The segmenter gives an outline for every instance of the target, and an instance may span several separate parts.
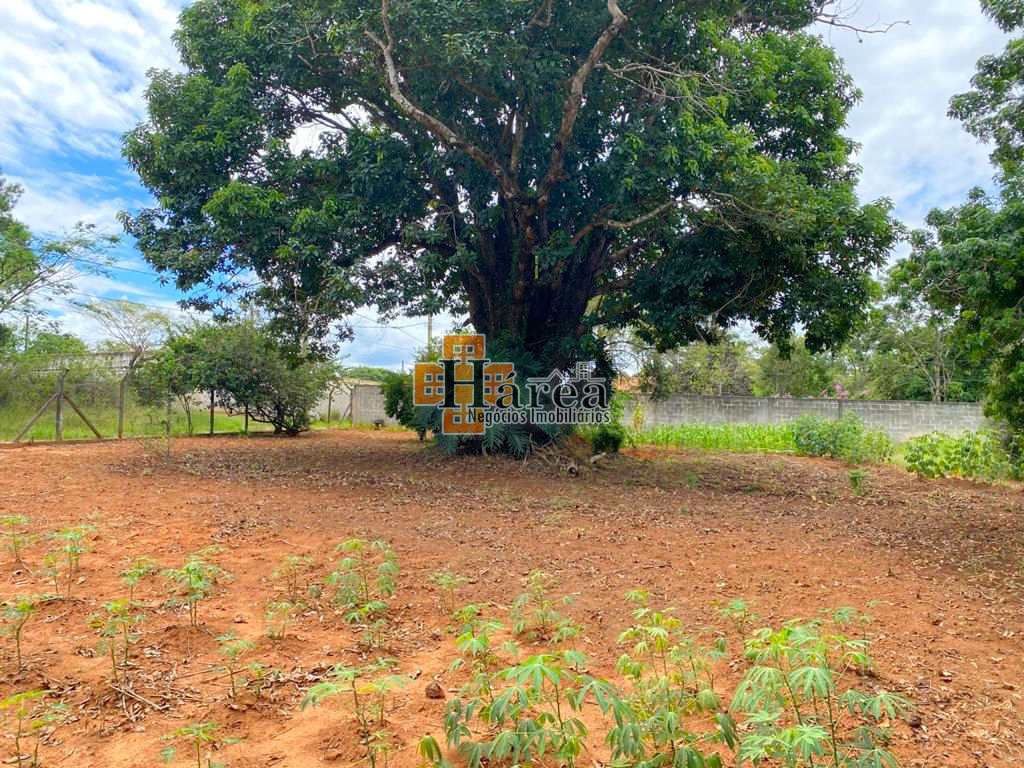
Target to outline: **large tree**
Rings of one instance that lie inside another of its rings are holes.
[[[633,326],[647,340],[668,348],[749,318],[766,339],[786,340],[795,324],[803,326],[809,347],[820,348],[842,341],[867,297],[867,273],[881,262],[895,238],[887,201],[859,205],[852,142],[840,133],[858,93],[833,50],[808,28],[817,22],[841,24],[834,3],[815,0],[199,0],[182,14],[176,38],[186,72],[154,71],[148,93],[149,118],[126,137],[124,152],[160,205],[125,220],[153,266],[173,273],[180,289],[210,288],[194,305],[210,307],[234,292],[259,301],[293,335],[317,337],[358,304],[375,304],[388,313],[464,312],[473,326],[519,359],[562,365],[587,350],[594,326]],[[300,149],[295,138],[320,134],[314,149]]]
[[[990,364],[987,405],[990,414],[1002,418],[1018,430],[1024,430],[1024,163],[1024,104],[1020,98],[1024,80],[1024,38],[1012,39],[1002,53],[981,58],[970,91],[952,98],[950,111],[976,136],[993,144],[992,158],[998,170],[998,195],[991,195],[980,189],[972,190],[964,204],[948,210],[932,210],[927,219],[928,229],[914,233],[912,256],[897,267],[897,274],[914,292],[954,318],[957,342],[970,351],[975,365]],[[1019,32],[1024,26],[1024,2],[1020,0],[983,0],[982,7],[1005,32]]]

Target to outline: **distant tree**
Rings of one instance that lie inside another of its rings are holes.
[[[203,331],[200,345],[202,380],[202,389],[214,391],[218,402],[234,413],[247,412],[254,421],[271,424],[276,432],[294,435],[309,429],[311,411],[323,394],[328,380],[333,375],[332,366],[305,358],[297,349],[280,343],[276,337],[265,329],[248,322],[213,325]]]
[[[90,350],[85,341],[70,333],[42,330],[31,334],[28,347],[23,352],[23,357],[70,356],[83,356],[89,354]]]
[[[100,272],[106,263],[106,250],[118,239],[99,235],[92,226],[80,224],[60,238],[45,238],[33,236],[28,227],[14,218],[13,209],[23,191],[20,186],[8,182],[0,174],[0,318],[14,309],[25,310],[34,296],[41,293],[66,294],[72,289],[72,278],[76,272]]]
[[[122,300],[102,300],[84,304],[78,304],[79,309],[99,322],[108,338],[107,348],[112,351],[122,352],[128,356],[128,372],[133,371],[146,355],[156,349],[171,329],[171,320],[167,313],[144,305]]]
[[[725,334],[717,343],[695,342],[679,349],[664,353],[652,351],[645,355],[640,370],[640,389],[656,398],[678,393],[708,395],[748,395],[752,393],[756,366],[747,343]]]
[[[811,353],[802,337],[794,337],[786,349],[780,350],[779,346],[770,346],[762,353],[757,362],[757,372],[755,376],[755,393],[764,396],[819,397],[829,396],[834,393],[834,385],[837,380],[837,373],[833,362],[828,356]]]
[[[0,323],[0,354],[6,354],[15,350],[16,346],[16,331],[10,326]]]

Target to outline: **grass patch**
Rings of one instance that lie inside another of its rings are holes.
[[[794,453],[797,449],[793,429],[789,424],[770,425],[752,424],[685,424],[681,425],[654,427],[646,430],[629,432],[630,445],[645,445],[742,453]]]

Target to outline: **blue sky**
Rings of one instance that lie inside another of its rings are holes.
[[[0,5],[0,170],[26,188],[15,214],[38,232],[57,233],[83,220],[109,232],[118,232],[117,212],[145,206],[151,201],[119,154],[120,136],[142,119],[146,71],[152,67],[179,68],[171,37],[183,2],[176,0],[1,0]],[[950,95],[967,89],[977,58],[1001,49],[1006,39],[982,13],[974,0],[860,0],[851,20],[863,26],[900,20],[910,21],[885,35],[857,37],[853,32],[832,29],[822,32],[839,51],[865,98],[852,114],[847,134],[863,145],[859,160],[864,170],[860,190],[863,198],[891,197],[897,205],[897,215],[910,225],[919,225],[930,208],[956,204],[971,186],[990,186],[992,173],[985,149],[945,115]],[[116,267],[106,275],[83,274],[76,277],[76,299],[120,298],[174,309],[177,292],[159,283],[139,254],[127,240],[115,251]],[[426,337],[423,318],[400,319],[390,328],[380,327],[371,309],[353,319],[357,337],[342,350],[349,362],[395,367],[411,359]],[[67,328],[95,342],[104,332],[61,299],[52,303],[52,312]]]

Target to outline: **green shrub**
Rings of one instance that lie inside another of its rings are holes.
[[[808,415],[798,418],[792,426],[796,450],[803,455],[827,457],[841,459],[853,464],[889,461],[893,452],[893,442],[882,432],[867,429],[856,415],[849,414],[837,420],[827,419]]]
[[[933,478],[954,476],[972,479],[995,480],[1021,477],[1021,466],[1016,466],[1002,436],[992,432],[980,431],[956,436],[934,433],[911,439],[905,445],[904,460],[908,469],[925,478]]]
[[[626,438],[626,433],[624,428],[620,425],[618,423],[601,425],[591,436],[591,441],[592,449],[595,454],[606,453],[618,453],[622,446]]]

